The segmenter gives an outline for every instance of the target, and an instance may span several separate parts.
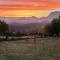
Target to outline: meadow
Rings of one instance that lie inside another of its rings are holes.
[[[38,38],[36,39],[36,43],[34,43],[34,39],[21,40],[11,41],[4,41],[0,42],[0,60],[60,60],[60,37],[49,37],[47,38]]]

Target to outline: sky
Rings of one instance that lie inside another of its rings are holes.
[[[38,17],[43,17],[48,16],[50,12],[55,11],[60,11],[60,0],[0,0],[0,16],[14,17],[29,17],[33,16]]]

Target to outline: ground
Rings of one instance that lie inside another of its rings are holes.
[[[48,37],[50,38],[42,38],[36,39],[36,43],[34,43],[33,39],[25,40],[9,41],[4,41],[0,42],[0,60],[60,60],[60,38],[58,37],[53,37],[55,38]]]

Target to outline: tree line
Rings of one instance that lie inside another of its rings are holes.
[[[58,18],[54,18],[51,23],[47,24],[45,27],[46,33],[50,36],[59,36],[60,34],[60,15]]]
[[[8,38],[8,36],[19,36],[32,35],[38,35],[43,36],[41,35],[48,36],[60,36],[60,15],[58,18],[54,18],[50,23],[46,24],[46,26],[44,28],[45,32],[44,33],[36,31],[31,32],[33,31],[29,32],[31,33],[27,32],[29,33],[24,33],[23,31],[23,33],[19,31],[15,32],[16,33],[10,32],[9,25],[5,22],[0,20],[0,36],[6,36],[6,41]]]

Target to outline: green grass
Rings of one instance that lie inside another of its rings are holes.
[[[27,41],[28,40],[23,41],[25,40],[22,41],[18,41],[20,40],[16,41],[6,41],[0,42],[0,60],[60,60],[60,38],[56,38],[58,37],[54,38],[43,38],[37,39],[36,43],[34,44],[33,40]]]

